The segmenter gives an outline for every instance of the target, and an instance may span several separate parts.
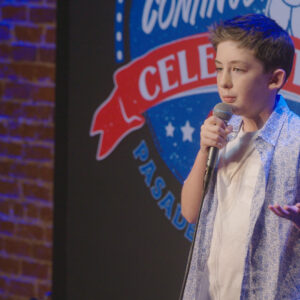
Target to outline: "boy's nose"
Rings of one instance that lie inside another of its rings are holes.
[[[232,86],[232,80],[230,72],[226,71],[223,71],[220,77],[219,78],[219,85],[223,88],[231,88]]]

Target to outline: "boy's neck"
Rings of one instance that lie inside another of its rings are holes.
[[[276,100],[276,97],[274,97],[274,100],[270,102],[270,103],[269,107],[267,107],[261,112],[254,117],[246,117],[244,116],[242,117],[243,121],[243,131],[246,132],[251,132],[256,131],[262,128],[272,113],[274,109]]]
[[[249,118],[243,117],[243,121],[242,128],[244,132],[253,132],[258,130],[262,128],[266,122],[267,121],[261,118],[260,117],[254,120]]]

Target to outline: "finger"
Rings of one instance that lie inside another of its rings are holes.
[[[290,216],[290,213],[279,205],[275,205],[275,209],[281,214],[285,216],[287,218],[291,217]]]
[[[208,137],[210,138],[221,137],[226,140],[227,134],[224,129],[223,129],[219,127],[210,127],[209,126],[201,128],[201,132],[200,137]]]
[[[209,118],[205,120],[204,124],[216,125],[222,127],[224,130],[226,127],[226,126],[225,122],[221,119],[215,116],[213,116],[209,117]]]
[[[228,134],[225,129],[218,125],[207,124],[203,124],[201,128],[201,135],[207,135],[212,134],[220,136],[226,139],[226,138]]]
[[[225,130],[225,132],[227,135],[231,133],[233,130],[233,126],[229,125],[228,125]]]
[[[296,203],[295,206],[299,208],[300,208],[300,203]]]
[[[203,131],[205,132],[201,132],[200,141],[201,145],[211,147],[220,147],[224,146],[227,141],[226,140],[223,136],[218,134],[219,133]]]
[[[285,218],[286,218],[286,216],[280,213],[275,207],[270,205],[268,208],[275,214],[280,217]]]
[[[290,218],[290,214],[286,211],[279,205],[278,206],[277,204],[273,206],[273,211],[276,212],[277,215],[283,218],[289,219]]]
[[[286,210],[290,213],[289,219],[295,223],[298,228],[300,225],[300,208],[299,208],[295,205],[296,206],[291,206],[285,205],[284,208]]]
[[[296,207],[298,206],[290,206],[286,205],[285,204],[284,209],[290,213],[291,215],[295,216],[295,217],[299,215],[300,211],[300,208]]]
[[[286,205],[282,208],[280,205],[276,204],[274,206],[270,205],[268,207],[272,212],[278,216],[289,220],[293,222],[296,227],[300,230],[300,218],[299,220],[300,214],[300,208],[297,206],[290,206]]]
[[[285,214],[284,218],[285,218],[294,222],[295,223],[299,222],[298,220],[299,216],[296,212],[295,207],[285,205],[283,208],[281,207],[278,208],[278,211],[281,213]]]
[[[205,138],[201,144],[205,146],[211,147],[215,147],[220,149],[221,148],[225,145],[226,141],[223,138],[219,137],[215,136],[217,137],[211,138]]]
[[[217,140],[220,142],[226,141],[226,137],[225,137],[217,131],[206,131],[204,132],[203,132],[201,137],[204,138],[208,139]]]

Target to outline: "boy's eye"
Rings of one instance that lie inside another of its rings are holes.
[[[223,68],[219,67],[216,67],[216,71],[218,72],[222,71]]]
[[[237,67],[233,67],[233,71],[238,72],[242,72],[243,70]]]

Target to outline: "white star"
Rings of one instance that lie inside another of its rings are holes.
[[[174,136],[174,132],[175,128],[170,121],[166,127],[165,125],[166,132],[166,136],[174,137],[172,136]]]
[[[192,142],[192,135],[195,129],[194,128],[190,126],[190,122],[188,121],[186,121],[185,125],[181,127],[181,130],[183,134],[183,141],[188,141]]]

